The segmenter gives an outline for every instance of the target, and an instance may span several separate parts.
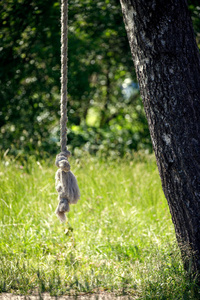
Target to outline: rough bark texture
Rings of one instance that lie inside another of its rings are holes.
[[[192,24],[185,0],[154,0],[150,1],[144,0],[120,0],[126,28],[142,96],[158,167],[163,189],[168,202],[177,238],[184,260],[185,269],[194,275],[200,273],[200,58],[193,31]]]

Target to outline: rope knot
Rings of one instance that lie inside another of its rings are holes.
[[[58,206],[56,210],[56,213],[62,222],[66,221],[65,212],[69,212],[70,208],[69,205],[77,203],[80,197],[80,193],[77,182],[76,178],[72,172],[70,170],[70,165],[68,161],[68,157],[70,156],[70,152],[68,150],[64,151],[63,151],[56,156],[56,165],[59,169],[57,170],[55,178],[56,180],[56,189],[58,193],[58,198],[59,202]]]
[[[69,151],[67,150],[65,151],[64,151],[60,153],[56,156],[56,161],[55,163],[57,167],[61,169],[61,170],[65,172],[69,172],[70,170],[70,165],[68,161],[68,157],[71,155]]]

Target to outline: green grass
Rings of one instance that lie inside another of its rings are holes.
[[[69,223],[61,224],[54,212],[57,205],[57,193],[55,189],[54,175],[57,170],[53,163],[36,162],[34,158],[30,158],[28,162],[22,163],[4,156],[0,164],[0,292],[12,292],[26,294],[35,291],[43,292],[47,291],[54,295],[66,294],[91,293],[104,291],[131,295],[137,299],[195,299],[192,294],[193,286],[185,277],[167,204],[162,191],[156,164],[153,158],[137,155],[132,159],[127,159],[103,162],[86,155],[80,160],[71,160],[71,167],[78,180],[81,193],[81,199],[77,205],[73,205],[68,216]]]

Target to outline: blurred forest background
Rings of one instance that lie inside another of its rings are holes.
[[[68,112],[69,120],[68,125],[69,129],[68,142],[77,155],[83,149],[93,154],[118,155],[122,156],[126,153],[136,150],[144,149],[151,153],[152,148],[147,124],[140,95],[128,42],[123,22],[119,0],[70,0],[69,5],[69,73],[68,89],[69,97]],[[58,152],[59,138],[60,65],[60,2],[53,0],[1,0],[0,5],[0,121],[0,150],[5,152],[8,148],[15,155],[23,153],[41,154],[47,152],[51,154]],[[199,1],[190,0],[189,7],[193,21],[198,46],[200,46],[200,6]]]

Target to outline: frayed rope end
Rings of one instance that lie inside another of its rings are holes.
[[[70,156],[70,151],[65,151],[67,152],[62,152],[56,156],[56,164],[59,168],[56,173],[55,180],[56,178],[56,190],[58,191],[59,197],[58,195],[59,202],[58,206],[56,210],[56,213],[61,222],[66,222],[66,217],[64,213],[69,212],[70,208],[69,205],[72,204],[76,204],[80,198],[80,193],[76,178],[74,174],[70,171],[70,166],[67,158]]]

